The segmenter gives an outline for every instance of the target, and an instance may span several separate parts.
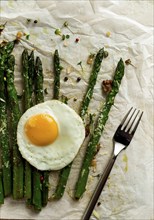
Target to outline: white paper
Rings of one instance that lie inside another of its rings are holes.
[[[0,39],[13,40],[19,30],[30,35],[29,42],[34,45],[36,49],[35,54],[40,56],[43,62],[44,76],[44,88],[47,88],[48,92],[45,99],[52,99],[53,73],[53,53],[57,47],[61,58],[61,65],[64,67],[61,75],[61,94],[66,95],[69,99],[68,104],[78,112],[80,104],[88,82],[88,78],[92,67],[86,64],[89,53],[96,53],[100,48],[104,47],[109,53],[109,57],[103,60],[101,68],[95,88],[93,98],[89,108],[89,112],[98,113],[101,105],[105,98],[101,90],[101,82],[106,79],[112,79],[117,63],[121,57],[124,60],[131,59],[133,65],[125,66],[125,74],[122,81],[118,95],[116,96],[115,103],[110,112],[109,118],[100,141],[101,148],[96,157],[97,163],[97,168],[95,171],[91,168],[87,189],[82,198],[78,201],[73,200],[73,194],[83,155],[84,149],[81,149],[73,165],[66,188],[64,197],[58,201],[50,201],[47,206],[40,213],[36,213],[26,207],[25,201],[14,201],[9,198],[5,199],[5,204],[0,207],[0,217],[10,219],[31,219],[70,220],[80,220],[98,181],[97,175],[103,171],[112,151],[113,147],[112,138],[115,131],[122,118],[129,108],[133,106],[144,111],[144,114],[137,131],[129,147],[119,155],[106,185],[99,199],[102,205],[94,207],[101,220],[106,219],[118,220],[122,219],[129,220],[150,220],[154,219],[153,212],[153,122],[153,62],[152,58],[153,46],[153,18],[152,13],[153,1],[85,1],[1,1],[1,23],[7,22],[5,29]],[[13,52],[16,58],[15,81],[19,95],[22,91],[21,82],[21,67],[20,60],[24,45],[28,49],[34,49],[28,43],[22,42],[23,45],[20,44],[16,46]],[[71,30],[62,27],[62,33],[71,35],[65,44],[60,37],[54,34],[55,28],[61,28],[65,21],[67,21]],[[50,180],[51,188],[50,197],[55,189],[58,177],[58,172],[51,172]],[[82,61],[83,73],[77,63]],[[66,75],[70,79],[66,82],[63,80]],[[76,80],[80,75],[81,81],[76,84]],[[27,25],[27,18],[33,20]],[[106,36],[107,31],[111,33],[110,37]],[[76,38],[80,39],[78,43],[74,43]],[[39,22],[36,24],[32,23],[35,19]],[[76,103],[72,100],[77,97]],[[93,215],[91,219],[97,219]]]

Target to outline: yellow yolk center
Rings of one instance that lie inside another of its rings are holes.
[[[53,117],[47,114],[37,114],[37,115],[30,117],[25,125],[25,131],[26,135],[32,144],[39,146],[45,146],[54,142],[56,139],[58,135],[58,126],[56,122]]]

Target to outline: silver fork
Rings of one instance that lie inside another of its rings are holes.
[[[90,201],[82,218],[82,220],[89,220],[97,201],[100,195],[107,180],[112,168],[119,153],[127,147],[130,143],[132,139],[140,121],[143,114],[144,113],[139,110],[133,109],[133,107],[132,107],[125,116],[121,123],[118,127],[115,133],[113,138],[114,142],[114,149],[110,159],[103,173],[100,177],[99,181],[94,192]]]

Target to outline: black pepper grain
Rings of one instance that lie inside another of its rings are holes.
[[[76,81],[79,82],[81,79],[79,76]]]
[[[65,83],[68,79],[68,77],[65,77],[64,79]]]

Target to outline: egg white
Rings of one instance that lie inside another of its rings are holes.
[[[26,111],[22,116],[19,121],[17,129],[17,141],[20,151],[22,155],[29,163],[35,167],[40,170],[57,170],[61,169],[70,163],[71,163],[77,154],[83,142],[85,135],[85,130],[84,125],[82,120],[76,112],[67,105],[57,100],[51,100],[34,106]],[[57,139],[51,144],[43,147],[37,146],[31,143],[30,142],[25,134],[24,127],[28,119],[33,116],[37,114],[42,114],[40,113],[46,114],[46,113],[52,116],[56,122],[58,126],[59,132]]]

